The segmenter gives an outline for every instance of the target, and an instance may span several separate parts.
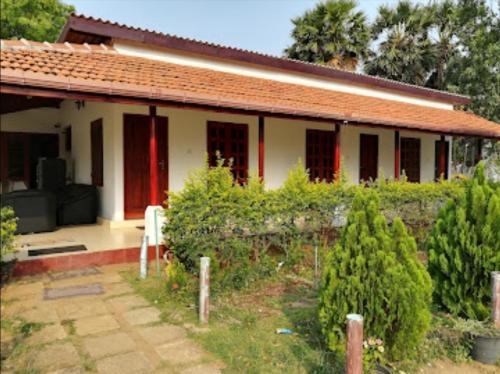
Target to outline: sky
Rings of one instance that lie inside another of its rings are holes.
[[[77,13],[122,23],[128,25],[221,44],[274,55],[281,55],[284,49],[292,43],[290,35],[292,28],[291,19],[304,13],[305,10],[313,8],[319,0],[63,0],[67,3],[75,6]],[[384,4],[395,4],[397,0],[358,0],[358,7],[366,13],[369,19],[373,19],[377,13],[377,8]]]

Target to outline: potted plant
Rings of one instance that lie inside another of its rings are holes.
[[[471,357],[475,360],[485,364],[496,364],[500,363],[500,329],[496,328],[491,322],[487,321],[466,320],[462,320],[462,322],[457,324],[460,329],[461,330],[469,335],[472,344]]]
[[[485,324],[481,327],[471,333],[473,340],[471,355],[474,360],[487,364],[496,364],[500,363],[500,329],[496,328],[491,324]]]

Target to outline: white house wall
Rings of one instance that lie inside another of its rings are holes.
[[[312,75],[297,73],[279,69],[229,61],[225,60],[206,57],[177,51],[165,48],[145,46],[145,45],[122,40],[115,40],[113,46],[118,52],[127,55],[146,58],[171,63],[209,69],[246,76],[266,79],[295,84],[372,97],[449,110],[453,110],[453,105],[445,102],[441,102],[437,100],[403,94],[400,91],[379,89],[364,85],[323,77],[319,77]]]
[[[305,166],[306,148],[306,129],[313,129],[334,131],[334,125],[304,121],[294,121],[285,119],[265,118],[265,152],[264,177],[267,188],[277,188],[286,180],[289,170],[297,164],[300,159]],[[351,183],[358,183],[359,179],[360,145],[360,134],[368,134],[379,135],[379,150],[378,169],[380,177],[394,178],[394,131],[375,128],[351,126],[341,126],[340,148],[341,160],[341,167]],[[401,131],[400,137],[412,137],[421,139],[421,182],[434,180],[435,142],[440,136],[424,133],[407,132]]]
[[[103,165],[104,185],[98,188],[101,203],[98,214],[102,217],[110,219],[114,219],[116,208],[114,202],[113,195],[116,183],[116,179],[109,177],[113,175],[115,154],[110,146],[114,143],[115,135],[112,126],[114,122],[113,113],[111,104],[92,102],[85,102],[85,106],[78,110],[74,101],[64,101],[61,106],[60,121],[64,127],[71,126],[72,139],[71,158],[68,162],[73,172],[73,183],[91,184],[91,122],[100,118],[103,120],[103,142],[104,146]]]
[[[99,118],[103,119],[103,142],[104,146],[103,163],[104,185],[98,188],[101,202],[99,216],[112,221],[124,221],[124,154],[127,150],[123,148],[123,118],[126,113],[147,115],[150,109],[146,106],[90,102],[85,102],[85,106],[78,110],[74,101],[64,101],[59,109],[36,109],[1,116],[2,131],[15,131],[60,133],[63,141],[62,131],[70,125],[72,129],[72,151],[68,164],[72,171],[73,182],[91,184],[91,122]],[[249,172],[256,174],[258,170],[258,117],[211,112],[168,108],[158,108],[158,115],[168,117],[168,153],[169,191],[181,191],[188,174],[204,165],[207,148],[207,121],[219,121],[249,124]],[[305,165],[306,141],[306,129],[334,131],[334,124],[274,118],[266,117],[265,121],[264,136],[265,150],[264,179],[267,188],[277,188],[284,182],[290,169],[295,166],[300,158]],[[341,164],[352,183],[357,183],[359,176],[359,136],[362,133],[379,135],[379,172],[388,178],[393,177],[394,167],[394,131],[375,128],[348,126],[341,126]],[[401,132],[400,135],[421,138],[421,181],[433,181],[435,156],[434,151],[435,142],[440,136],[423,133]],[[144,144],[144,152],[148,152],[148,144]]]
[[[306,144],[306,129],[330,130],[334,131],[335,127],[333,124],[321,123],[273,118],[265,118],[264,142],[265,146],[264,171],[264,177],[266,188],[277,188],[286,180],[289,170],[297,165],[300,159],[305,166]]]

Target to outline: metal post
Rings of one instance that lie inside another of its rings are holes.
[[[314,284],[316,288],[318,285],[318,248],[317,243],[314,247]]]
[[[363,351],[363,317],[358,314],[349,314],[347,317],[347,346],[346,369],[346,374],[363,374],[363,361],[362,357]]]
[[[495,327],[500,328],[500,271],[493,271],[492,274],[492,317]]]
[[[148,237],[146,234],[143,238],[141,245],[140,258],[140,278],[144,280],[147,276],[148,258]]]
[[[155,209],[154,212],[155,239],[155,243],[156,267],[157,275],[159,278],[160,274],[160,267],[159,250],[158,231],[158,226],[157,213],[158,209]]]
[[[209,272],[210,262],[210,257],[200,257],[200,275],[199,277],[200,281],[199,304],[199,321],[202,325],[208,323],[209,313],[209,294],[210,276]]]

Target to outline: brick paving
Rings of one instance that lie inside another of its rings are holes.
[[[84,373],[120,374],[149,373],[220,373],[221,364],[187,337],[186,328],[161,322],[159,311],[142,297],[134,293],[133,289],[121,277],[118,272],[130,265],[100,267],[97,271],[70,272],[67,276],[63,273],[24,278],[5,286],[2,290],[2,318],[11,320],[21,316],[26,322],[41,323],[42,327],[24,340],[22,352],[7,358],[2,364],[2,373],[15,373],[22,366],[26,369],[34,369],[38,373],[57,373],[61,374]],[[53,300],[43,299],[47,289],[56,289],[101,284],[105,292],[97,295],[80,294]],[[2,347],[8,346],[17,337],[1,332]]]

